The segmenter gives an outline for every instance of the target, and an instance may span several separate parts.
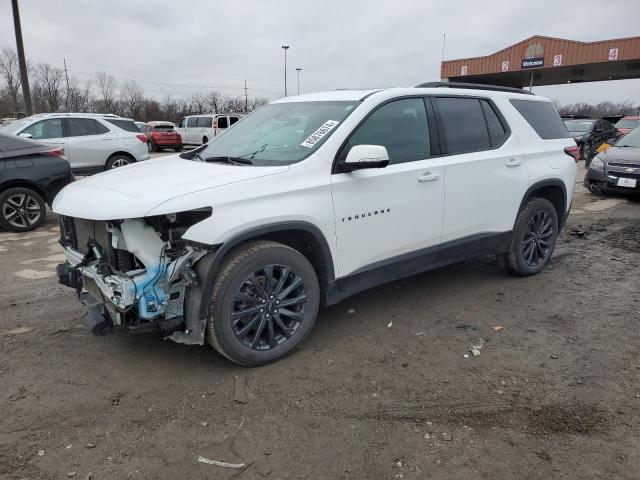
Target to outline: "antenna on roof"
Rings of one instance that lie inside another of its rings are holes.
[[[445,59],[445,53],[446,37],[446,33],[443,33],[442,53],[442,61],[446,60]]]

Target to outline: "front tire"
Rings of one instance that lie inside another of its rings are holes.
[[[207,340],[217,351],[232,361],[244,366],[257,366],[272,362],[288,355],[300,344],[312,329],[320,303],[320,292],[318,280],[313,266],[301,253],[285,245],[270,241],[255,241],[239,247],[228,254],[220,268],[210,296],[209,313],[207,324]]]
[[[532,198],[527,201],[523,209],[519,212],[508,252],[497,256],[498,262],[504,269],[516,275],[523,276],[528,276],[536,274],[543,270],[551,258],[557,238],[559,228],[558,218],[555,208],[551,202],[543,198]]]
[[[46,207],[43,199],[38,193],[28,188],[18,187],[6,189],[0,196],[0,226],[8,230],[16,232],[24,232],[33,230],[39,227],[44,222],[46,215]]]

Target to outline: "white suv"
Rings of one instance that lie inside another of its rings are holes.
[[[176,342],[201,345],[206,340],[224,356],[242,365],[257,365],[276,360],[291,352],[311,330],[320,305],[330,305],[366,288],[480,255],[495,254],[504,268],[521,277],[539,273],[550,260],[558,234],[568,215],[575,183],[578,150],[549,100],[509,89],[446,88],[428,84],[419,87],[358,91],[341,90],[280,99],[246,117],[226,134],[193,151],[160,159],[151,164],[137,164],[75,182],[58,194],[52,208],[61,216],[61,239],[68,261],[57,268],[61,282],[82,292],[79,297],[89,308],[83,322],[96,334],[119,324],[132,330],[157,329]],[[141,190],[139,179],[144,177],[147,187]]]
[[[109,114],[63,113],[53,113],[51,114],[37,114],[11,123],[0,130],[3,133],[18,135],[64,149],[64,155],[69,161],[74,172],[79,173],[90,173],[123,166],[135,162],[149,159],[146,136],[140,132],[133,120]]]

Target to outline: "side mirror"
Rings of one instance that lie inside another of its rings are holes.
[[[342,166],[342,172],[347,173],[356,170],[374,168],[385,168],[389,163],[389,157],[386,147],[379,145],[355,145],[350,149]]]
[[[32,139],[32,134],[28,133],[20,133],[19,136],[22,137],[30,139]]]

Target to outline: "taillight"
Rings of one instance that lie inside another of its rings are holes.
[[[142,134],[139,134],[135,136],[143,143],[147,143],[147,139],[146,135]]]
[[[63,148],[56,148],[47,152],[49,156],[56,157],[61,157],[64,155],[64,151]]]
[[[577,146],[572,146],[570,147],[566,147],[564,150],[565,153],[570,156],[573,157],[576,162],[580,161],[581,153],[580,148]]]

